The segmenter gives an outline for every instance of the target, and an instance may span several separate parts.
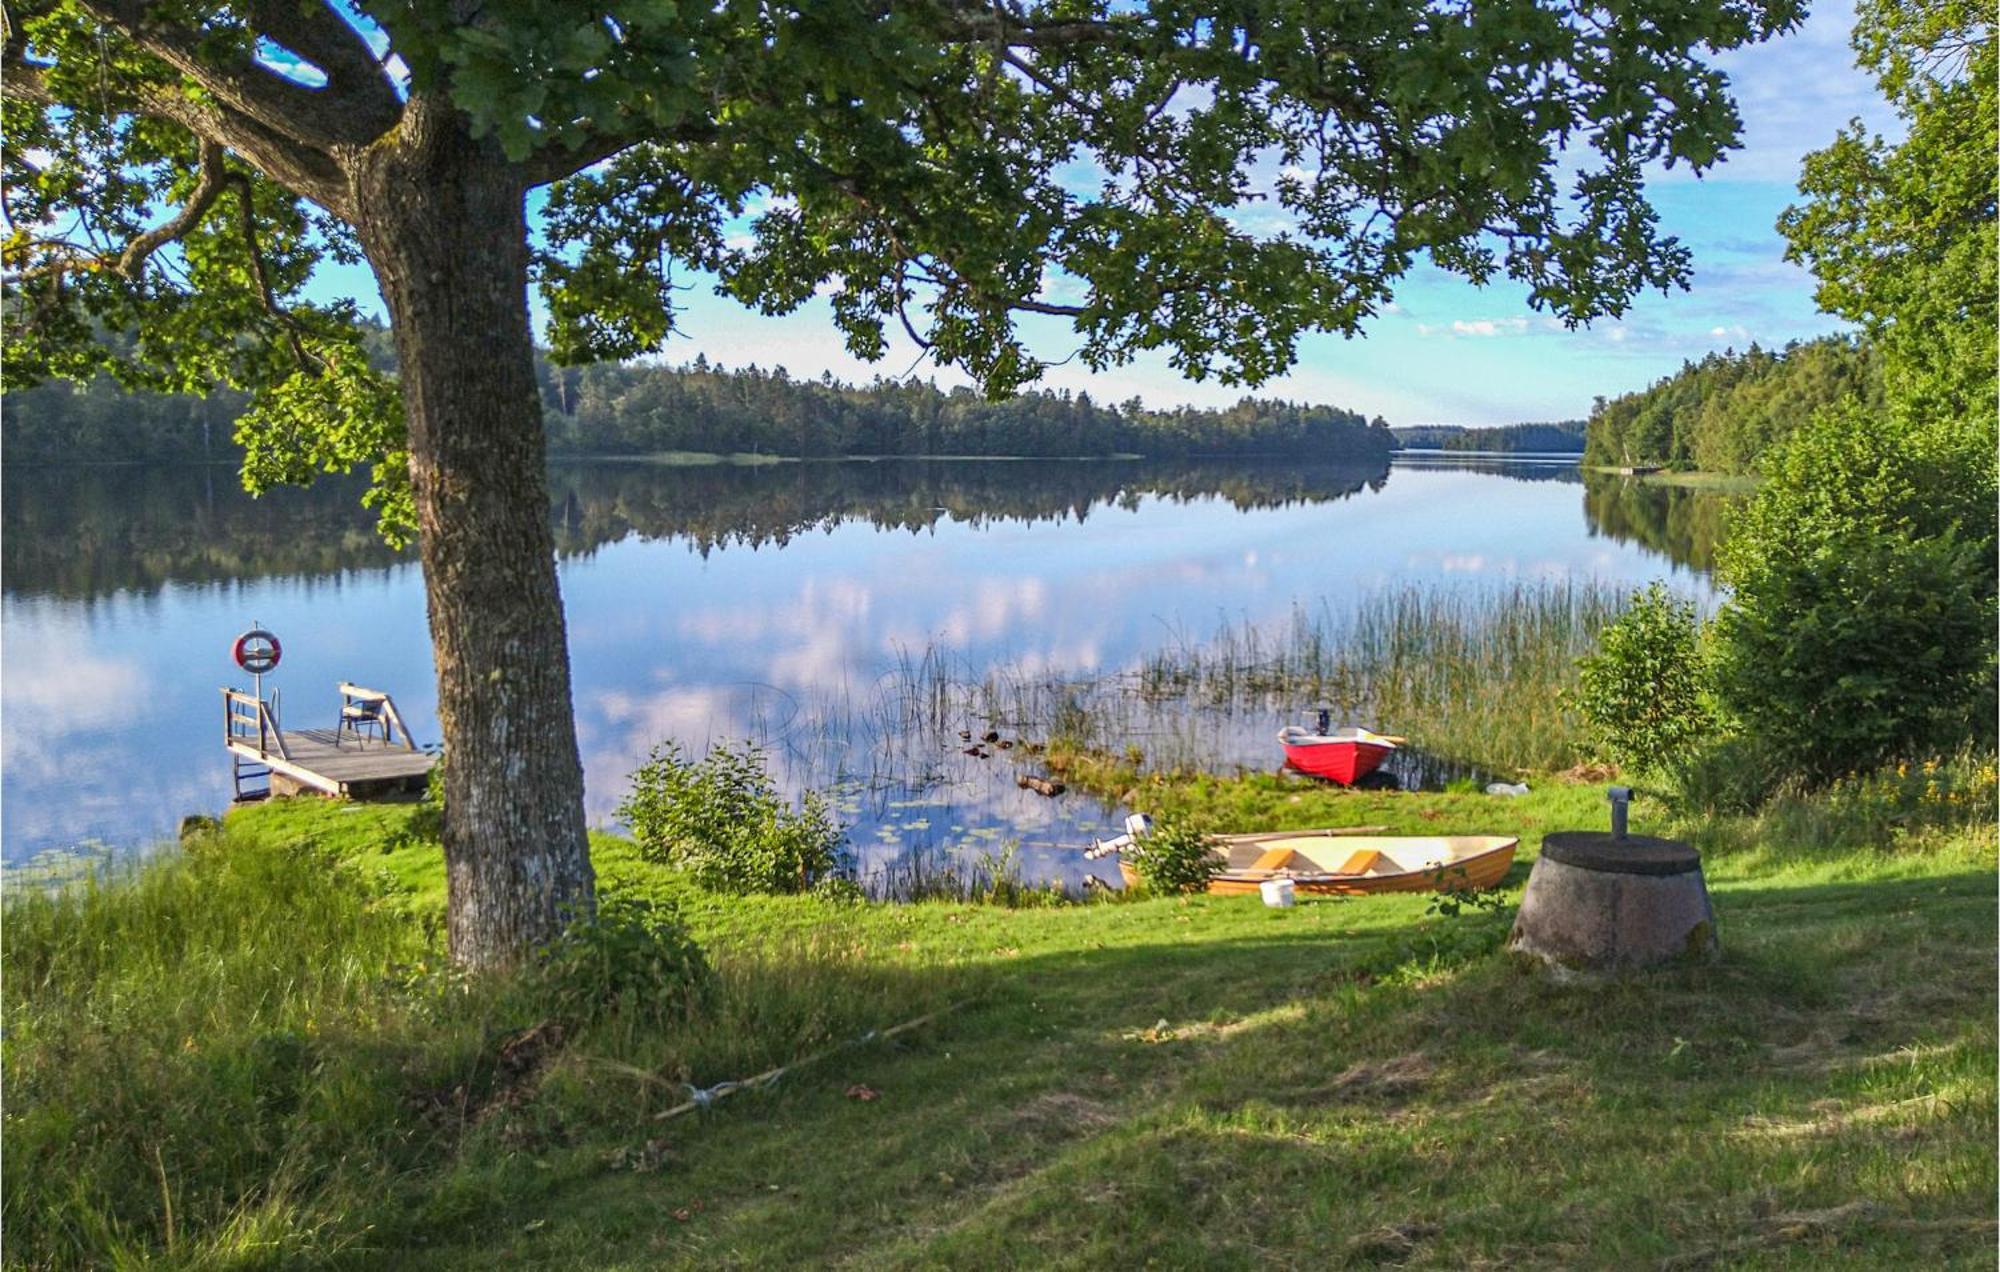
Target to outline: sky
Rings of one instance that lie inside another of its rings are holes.
[[[1798,32],[1715,59],[1730,78],[1744,126],[1741,149],[1699,179],[1683,169],[1656,174],[1648,189],[1664,230],[1692,250],[1693,274],[1688,291],[1644,296],[1623,316],[1574,331],[1528,308],[1525,289],[1502,278],[1482,288],[1421,263],[1401,282],[1394,303],[1353,339],[1317,333],[1302,338],[1293,370],[1254,389],[1187,381],[1156,355],[1097,374],[1077,364],[1052,367],[1039,387],[1087,392],[1103,402],[1142,397],[1150,406],[1225,405],[1247,393],[1327,404],[1386,417],[1392,425],[1440,424],[1489,425],[1583,417],[1594,399],[1639,388],[1705,353],[1757,342],[1770,347],[1843,329],[1815,310],[1810,275],[1786,261],[1774,221],[1791,201],[1802,155],[1827,144],[1841,125],[1858,116],[1874,131],[1893,132],[1894,117],[1853,59],[1851,2],[1819,3]],[[701,356],[725,366],[782,366],[795,376],[866,380],[878,375],[927,379],[946,387],[967,382],[963,375],[932,365],[897,332],[883,360],[868,364],[848,354],[821,298],[780,319],[757,315],[698,280],[684,296],[680,330],[657,356],[676,365]],[[1052,363],[1068,358],[1079,343],[1063,319],[1028,317],[1021,324],[1034,354]],[[313,290],[353,296],[379,317],[382,307],[364,268],[333,269]]]

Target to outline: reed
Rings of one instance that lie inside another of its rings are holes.
[[[981,852],[973,859],[938,851],[911,851],[862,876],[862,891],[872,899],[907,903],[933,901],[1000,906],[1009,910],[1075,904],[1101,895],[1054,880],[1030,882],[1023,873],[1017,846],[1010,844],[996,851]]]
[[[1338,721],[1358,722],[1404,736],[1429,756],[1487,770],[1549,770],[1569,767],[1585,758],[1588,736],[1573,699],[1576,659],[1595,647],[1598,634],[1624,607],[1623,592],[1600,584],[1564,581],[1478,589],[1403,587],[1376,593],[1350,609],[1300,607],[1276,631],[1248,623],[1228,624],[1203,641],[1178,640],[1146,657],[1135,667],[1099,676],[1025,676],[1001,668],[986,675],[966,704],[1058,746],[1116,751],[1139,744],[1155,764],[1175,768],[1221,768],[1246,742],[1268,753],[1270,730],[1323,703]]]
[[[834,687],[774,705],[761,738],[781,765],[780,781],[789,790],[830,789],[849,818],[868,808],[879,816],[912,791],[951,787],[974,778],[957,753],[987,727],[1036,743],[1011,754],[1078,773],[1081,760],[1098,760],[1103,780],[1079,785],[1115,797],[1141,775],[1267,771],[1275,762],[1274,732],[1325,704],[1338,723],[1359,723],[1410,739],[1393,764],[1404,785],[1433,790],[1453,781],[1567,769],[1590,758],[1588,731],[1574,700],[1577,658],[1595,648],[1599,632],[1625,607],[1625,592],[1596,582],[1547,581],[1467,588],[1404,586],[1376,592],[1350,607],[1300,606],[1278,624],[1229,623],[1199,639],[1181,632],[1133,663],[1102,670],[1065,671],[1012,663],[976,666],[938,644],[901,652],[876,684]],[[939,861],[906,861],[867,886],[877,895],[966,897],[988,889],[978,870]]]

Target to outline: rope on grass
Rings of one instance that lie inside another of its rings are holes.
[[[893,1037],[921,1026],[957,1010],[966,1004],[960,1001],[887,1029],[879,1030],[872,1029],[806,1057],[741,1080],[724,1081],[706,1088],[690,1084],[677,1084],[689,1093],[686,1100],[653,1116],[655,1121],[667,1121],[697,1110],[706,1110],[730,1095],[771,1085],[787,1073],[810,1065],[846,1049]],[[659,1076],[618,1062],[599,1060],[599,1064],[657,1083],[666,1084]]]

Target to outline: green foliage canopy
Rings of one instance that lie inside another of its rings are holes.
[[[1780,222],[1796,256],[1815,270],[1822,306],[1862,322],[1883,355],[1885,400],[1880,410],[1858,402],[1826,410],[1760,462],[1769,477],[1731,531],[1722,566],[1734,595],[1719,617],[1718,694],[1751,736],[1794,770],[1824,780],[1889,759],[1948,751],[1968,741],[1991,746],[1995,732],[1996,500],[2000,498],[1995,411],[1995,188],[1996,182],[1995,39],[1989,10],[1949,0],[1915,3],[1873,0],[1861,12],[1854,44],[1907,124],[1907,137],[1894,146],[1852,128],[1808,159],[1800,187],[1806,199]]]
[[[1861,7],[1853,44],[1905,125],[1906,135],[1895,144],[1867,134],[1857,122],[1841,132],[1831,146],[1807,156],[1799,186],[1803,199],[1779,220],[1792,259],[1808,266],[1817,278],[1821,308],[1860,323],[1884,353],[1891,401],[1913,420],[1961,423],[1992,432],[1996,413],[1996,153],[2000,153],[2000,115],[1996,115],[1996,44],[1991,6],[1960,0],[1868,0]]]
[[[1585,463],[1607,465],[1653,463],[1730,474],[1757,473],[1762,453],[1800,427],[1817,409],[1854,399],[1873,407],[1882,401],[1880,361],[1871,344],[1839,336],[1791,344],[1775,353],[1753,344],[1747,351],[1712,353],[1641,390],[1597,402],[1586,427]]]
[[[1217,842],[1201,829],[1184,821],[1168,820],[1158,824],[1123,853],[1148,891],[1166,895],[1183,895],[1203,892],[1223,866],[1223,858],[1216,852]]]
[[[1098,368],[1161,349],[1184,374],[1253,383],[1285,370],[1305,330],[1356,331],[1418,257],[1480,281],[1504,274],[1526,285],[1533,304],[1574,323],[1621,311],[1640,290],[1684,283],[1688,253],[1660,232],[1640,185],[1646,163],[1712,165],[1738,136],[1724,77],[1697,54],[1764,38],[1798,20],[1794,0],[1634,4],[1606,14],[1533,0],[1360,6],[1301,0],[1223,6],[1083,0],[991,5],[952,0],[847,7],[622,0],[602,5],[371,3],[37,0],[10,8],[5,36],[6,334],[9,384],[110,370],[128,383],[196,391],[227,384],[252,396],[239,430],[252,486],[372,462],[392,495],[405,466],[394,386],[369,365],[348,304],[307,300],[305,285],[320,263],[358,261],[359,171],[447,116],[488,146],[488,167],[521,190],[551,182],[534,262],[557,356],[575,362],[652,350],[674,328],[677,276],[703,269],[730,295],[766,313],[788,313],[823,291],[853,352],[878,358],[891,323],[1000,394],[1041,373],[1016,326],[1023,312],[1069,318],[1084,362]],[[101,328],[139,332],[130,353],[111,356],[91,336]]]
[[[1825,780],[1888,760],[1950,751],[1969,739],[1992,743],[1995,714],[1995,496],[1990,455],[1975,433],[1888,429],[1875,413],[1854,408],[1825,412],[1766,457],[1767,480],[1733,523],[1723,549],[1723,575],[1734,591],[1717,619],[1717,691],[1726,710],[1789,771]]]
[[[1712,735],[1716,722],[1708,698],[1708,677],[1700,623],[1692,603],[1676,598],[1657,582],[1635,594],[1626,610],[1600,634],[1598,652],[1579,660],[1578,704],[1612,758],[1622,766],[1641,772],[1671,772]]]

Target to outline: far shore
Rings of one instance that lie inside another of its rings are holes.
[[[1735,474],[1704,471],[1681,471],[1663,470],[1641,474],[1629,474],[1614,466],[1592,465],[1586,470],[1609,475],[1625,475],[1647,484],[1702,489],[1720,493],[1747,493],[1756,489],[1761,483],[1761,477],[1750,474]]]

